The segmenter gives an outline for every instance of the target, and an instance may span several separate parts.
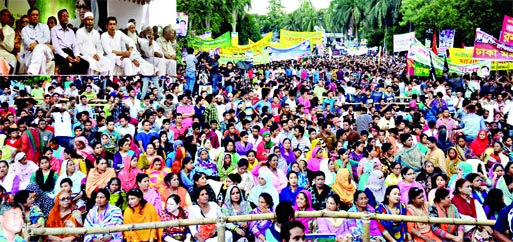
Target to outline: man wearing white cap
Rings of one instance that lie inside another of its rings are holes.
[[[145,75],[155,75],[155,68],[149,63],[142,59],[135,47],[134,41],[121,31],[117,29],[117,19],[114,17],[107,17],[107,32],[103,33],[101,36],[102,45],[106,56],[117,66],[123,69],[123,74],[127,76],[132,76],[139,73]]]
[[[93,74],[93,72],[98,72],[102,75],[108,75],[111,70],[112,64],[110,60],[106,57],[104,57],[104,53],[101,41],[99,32],[94,29],[94,15],[90,12],[86,12],[84,15],[84,27],[80,28],[76,33],[77,44],[81,54],[82,58],[89,62],[89,74]]]

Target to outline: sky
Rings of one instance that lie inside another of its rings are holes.
[[[252,8],[249,12],[249,13],[254,14],[258,14],[263,15],[267,14],[268,0],[252,0],[251,3],[252,4]],[[281,0],[282,4],[285,8],[284,9],[286,13],[290,13],[297,9],[300,5],[300,0]],[[331,0],[312,0],[311,2],[316,9],[320,9],[329,7]]]

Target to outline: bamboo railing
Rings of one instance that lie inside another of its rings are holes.
[[[274,213],[267,214],[255,214],[235,216],[211,218],[201,218],[152,223],[130,224],[108,227],[80,228],[34,228],[29,230],[30,236],[43,235],[80,234],[106,234],[116,232],[139,230],[154,229],[169,227],[211,224],[217,224],[218,241],[225,241],[224,237],[226,228],[224,224],[232,222],[244,222],[260,220],[270,220],[276,218]],[[295,217],[306,218],[317,218],[321,217],[328,218],[342,218],[359,219],[363,220],[363,241],[370,241],[369,224],[371,220],[386,220],[400,222],[417,222],[433,224],[449,224],[468,225],[493,226],[496,222],[491,220],[461,219],[425,217],[398,215],[378,214],[349,212],[343,211],[334,212],[326,211],[308,211],[306,212],[297,212]]]

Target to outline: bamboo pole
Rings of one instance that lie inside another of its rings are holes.
[[[224,215],[222,215],[218,217],[216,225],[217,226],[217,230],[218,242],[224,242],[225,240],[226,222],[226,218],[228,218]]]
[[[365,211],[362,216],[363,228],[363,232],[362,241],[365,242],[370,242],[370,222],[371,214],[367,211]]]
[[[151,223],[129,224],[107,227],[81,228],[35,228],[30,231],[31,236],[40,235],[82,234],[106,234],[116,232],[162,228],[194,225],[213,224],[217,224],[217,218],[198,218],[194,219],[190,219]],[[493,226],[496,222],[492,220],[460,219],[425,217],[398,215],[378,214],[368,214],[370,220],[384,220],[400,222],[416,222],[434,224],[447,224],[470,225]],[[335,212],[325,211],[305,211],[296,213],[296,217],[305,218],[320,218],[318,217],[339,218],[364,219],[364,213],[340,211]],[[235,216],[230,216],[226,217],[226,222],[243,222],[261,220],[268,220],[276,218],[274,213],[268,213],[266,214],[255,214]]]

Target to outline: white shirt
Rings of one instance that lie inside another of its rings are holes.
[[[66,111],[62,113],[58,112],[56,112],[51,114],[54,120],[55,136],[56,137],[72,137],[72,130],[71,115]]]
[[[113,55],[112,50],[119,51],[126,51],[127,47],[126,46],[135,48],[135,45],[132,39],[119,30],[116,30],[113,38],[108,32],[103,33],[101,36],[101,42],[106,56],[107,55]]]
[[[130,117],[135,118],[137,119],[138,117],[139,112],[142,108],[141,107],[140,100],[134,98],[134,102],[132,102],[130,98],[124,101],[125,104],[129,106]]]
[[[50,31],[47,25],[45,24],[39,23],[34,26],[29,24],[29,25],[23,28],[21,32],[21,35],[25,49],[29,49],[28,48],[33,42],[38,41],[39,44],[49,44],[50,42]]]
[[[93,30],[89,32],[83,27],[78,30],[77,29],[76,36],[77,42],[81,55],[87,56],[91,56],[91,57],[98,53],[99,57],[104,55],[104,51],[103,49],[101,40],[100,35],[98,31],[93,29]]]
[[[157,52],[161,54],[163,57],[163,53],[161,48],[157,42],[158,41],[153,40],[152,43],[152,45],[149,45],[149,40],[147,39],[140,39],[139,42],[139,44],[141,51],[142,56],[145,58],[155,57],[155,52]]]
[[[157,41],[162,49],[163,53],[168,54],[166,55],[176,56],[176,40],[175,42],[167,41],[165,38],[161,37],[157,39]]]
[[[128,123],[126,127],[124,127],[120,125],[115,127],[115,130],[119,132],[121,136],[123,136],[127,134],[130,134],[133,138],[135,134],[135,126],[129,123]]]

